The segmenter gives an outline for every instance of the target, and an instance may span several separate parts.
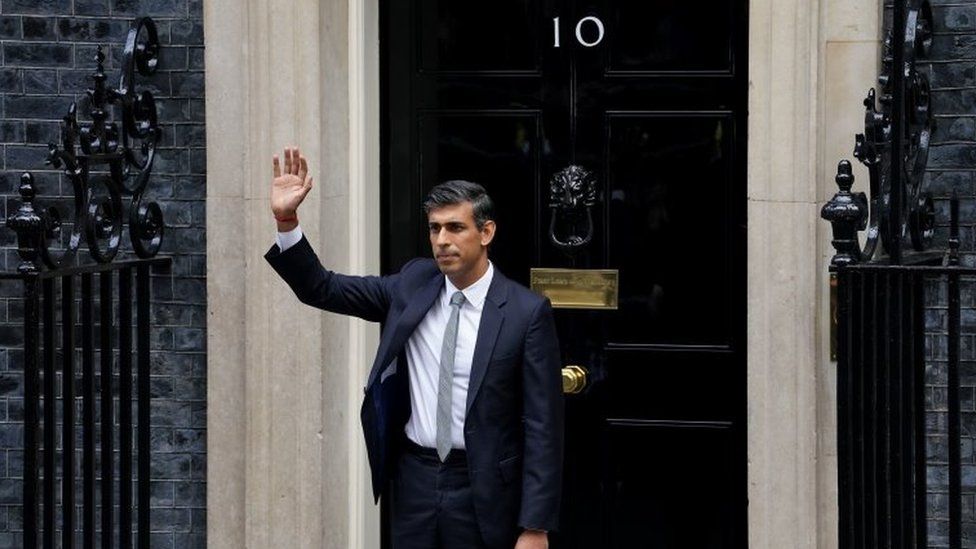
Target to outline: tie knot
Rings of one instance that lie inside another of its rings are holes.
[[[464,294],[460,291],[456,291],[451,297],[450,304],[453,306],[460,306],[465,300]]]

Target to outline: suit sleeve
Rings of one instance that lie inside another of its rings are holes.
[[[383,277],[373,276],[351,276],[333,272],[323,267],[304,234],[299,242],[281,252],[277,244],[273,245],[264,256],[270,265],[289,286],[302,303],[321,309],[341,314],[350,315],[377,322],[383,321],[390,306],[394,290],[399,278],[398,274]]]
[[[564,401],[562,393],[560,349],[550,301],[546,298],[533,312],[525,342],[523,361],[523,405],[525,428],[522,494],[519,524],[522,528],[551,531],[557,530],[561,495],[563,458],[564,416]]]

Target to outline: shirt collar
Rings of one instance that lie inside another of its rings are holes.
[[[465,297],[466,302],[470,303],[476,310],[480,311],[485,301],[493,276],[493,264],[489,259],[487,271],[478,280],[461,291]],[[445,290],[441,297],[442,302],[445,306],[449,306],[450,302],[450,298],[458,289],[453,284],[448,277],[445,276]]]

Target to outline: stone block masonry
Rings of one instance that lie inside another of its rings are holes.
[[[107,47],[106,71],[110,85],[116,85],[122,44],[133,18],[151,15],[158,25],[162,46],[160,71],[151,78],[138,78],[138,89],[148,89],[156,96],[162,133],[161,147],[147,194],[162,206],[167,226],[162,253],[173,257],[172,269],[153,278],[152,382],[152,547],[181,549],[206,546],[206,257],[203,29],[202,0],[0,0],[0,220],[20,202],[16,191],[21,171],[30,170],[36,175],[40,202],[55,200],[68,205],[71,183],[44,163],[48,142],[58,140],[60,120],[71,102],[81,99],[90,82],[96,45]],[[21,547],[21,478],[23,435],[23,356],[20,348],[22,309],[19,283],[0,283],[0,549]],[[0,268],[13,271],[18,263],[13,232],[0,226]],[[124,233],[123,250],[129,248]]]

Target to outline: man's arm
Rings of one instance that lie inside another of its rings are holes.
[[[298,225],[297,209],[312,187],[312,178],[308,172],[307,161],[297,148],[285,150],[283,171],[277,155],[273,157],[273,179],[271,193],[271,208],[277,223],[278,231],[277,244],[272,246],[264,257],[292,289],[301,302],[322,309],[342,314],[357,316],[372,321],[383,321],[389,307],[398,277],[350,276],[334,273],[324,268]]]
[[[341,314],[356,316],[370,321],[379,322],[384,320],[392,300],[392,296],[399,278],[399,274],[382,277],[374,276],[353,276],[333,272],[323,267],[306,237],[302,235],[297,243],[281,251],[277,244],[273,245],[265,255],[265,259],[289,286],[302,303],[321,309]]]
[[[550,301],[546,298],[533,312],[525,342],[523,361],[523,405],[525,429],[522,493],[519,527],[531,530],[552,531],[557,528],[562,484],[564,415],[564,405],[561,382],[561,369],[559,345]]]

